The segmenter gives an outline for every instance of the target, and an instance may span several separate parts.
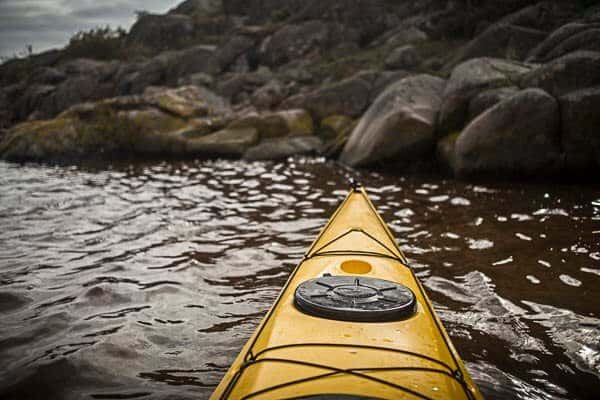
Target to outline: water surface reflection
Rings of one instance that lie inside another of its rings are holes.
[[[280,163],[247,163],[228,161],[198,161],[105,166],[62,167],[0,163],[0,397],[9,399],[32,398],[162,399],[207,397],[262,317],[307,247],[347,191],[346,172],[327,162],[307,159]],[[431,177],[403,178],[360,171],[359,175],[429,292],[440,315],[471,372],[489,398],[554,399],[594,399],[600,384],[600,319],[598,312],[600,273],[600,186],[587,187],[513,184],[473,185]]]

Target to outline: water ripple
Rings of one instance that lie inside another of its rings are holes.
[[[153,398],[207,398],[271,304],[302,255],[346,193],[348,172],[322,159],[305,158],[281,163],[247,163],[224,160],[75,166],[19,165],[0,162],[0,331],[0,397],[8,399],[33,398]],[[549,399],[588,399],[591,388],[600,386],[600,325],[598,311],[600,206],[597,187],[501,184],[469,185],[432,176],[402,177],[356,170],[352,174],[365,185],[427,289],[441,317],[472,374],[488,398]]]

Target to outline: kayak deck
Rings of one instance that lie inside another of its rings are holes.
[[[277,300],[232,365],[213,394],[212,399],[262,399],[307,398],[318,395],[331,394],[387,399],[482,399],[481,395],[474,385],[421,286],[395,242],[392,235],[368,198],[364,189],[353,189],[341,204],[291,275]],[[304,282],[328,274],[335,276],[347,276],[382,279],[402,284],[414,293],[417,305],[413,315],[405,319],[387,322],[352,322],[311,316],[299,310],[294,304],[294,295],[297,287]]]

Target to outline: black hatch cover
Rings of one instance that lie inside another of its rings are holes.
[[[321,277],[303,282],[297,288],[295,292],[295,304],[302,312],[314,316],[337,320],[365,322],[373,322],[394,321],[408,318],[416,312],[416,301],[414,293],[406,286],[387,280],[366,277],[326,275]]]

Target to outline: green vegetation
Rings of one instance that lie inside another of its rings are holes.
[[[75,34],[70,40],[68,45],[65,50],[65,56],[68,58],[90,58],[100,60],[106,60],[127,58],[128,50],[125,45],[126,31],[122,28],[113,29],[108,26],[94,28],[88,31],[81,31]]]

